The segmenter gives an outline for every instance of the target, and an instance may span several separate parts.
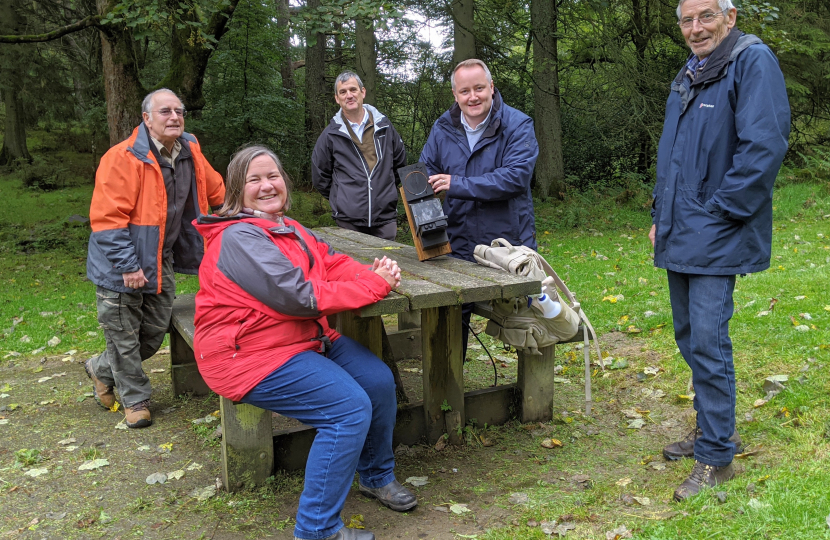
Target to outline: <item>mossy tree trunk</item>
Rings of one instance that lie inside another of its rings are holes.
[[[0,95],[5,107],[5,129],[2,149],[0,149],[0,165],[9,165],[19,160],[31,161],[26,141],[25,113],[21,98],[24,71],[21,67],[21,63],[25,61],[24,45],[0,44]],[[7,0],[0,3],[0,34],[16,34],[21,33],[25,30],[26,22],[19,9],[20,0]]]
[[[355,59],[356,71],[363,82],[366,89],[366,94],[364,102],[376,106],[377,66],[376,37],[375,37],[373,19],[356,19],[355,24]]]

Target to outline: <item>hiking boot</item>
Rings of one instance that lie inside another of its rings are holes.
[[[701,429],[696,427],[681,440],[670,444],[664,447],[663,452],[663,456],[668,460],[674,461],[684,458],[694,458],[694,443],[702,434]],[[741,438],[736,429],[729,440],[735,444],[735,453],[740,453],[743,447]]]
[[[402,485],[396,479],[385,486],[377,488],[370,488],[359,483],[359,491],[364,495],[371,498],[377,498],[379,502],[393,510],[400,512],[407,511],[414,507],[418,504],[415,495]]]
[[[320,540],[375,540],[375,535],[370,531],[342,527],[338,532],[333,535],[326,537]],[[295,536],[293,540],[303,540]]]
[[[125,423],[130,428],[141,428],[150,426],[152,423],[151,415],[149,410],[150,400],[141,401],[130,407],[125,407]]]
[[[116,398],[113,390],[113,386],[109,386],[99,380],[94,374],[90,364],[92,358],[89,358],[84,364],[85,371],[93,383],[93,394],[96,401],[102,408],[110,409],[115,404]]]
[[[735,474],[732,463],[722,467],[716,467],[696,461],[689,477],[675,491],[673,497],[676,502],[681,502],[697,494],[704,487],[713,487],[723,483],[734,478]]]

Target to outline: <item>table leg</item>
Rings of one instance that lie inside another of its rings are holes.
[[[274,448],[271,412],[248,404],[235,404],[230,400],[220,396],[220,408],[223,430],[221,449],[221,460],[223,479],[226,489],[232,491],[246,487],[262,486],[272,473],[274,462]]]
[[[454,431],[452,439],[456,439],[456,430],[465,426],[463,367],[461,332],[461,305],[427,308],[421,310],[423,377],[423,395],[427,438],[429,443],[433,444],[448,430]]]
[[[521,423],[538,422],[536,421],[546,422],[552,420],[552,412],[554,389],[554,345],[540,349],[541,355],[534,355],[518,352],[517,386],[520,409],[519,415]]]
[[[380,316],[364,317],[359,317],[353,311],[342,312],[337,314],[337,330],[342,334],[353,339],[366,347],[379,358],[383,358],[382,341],[383,323]]]

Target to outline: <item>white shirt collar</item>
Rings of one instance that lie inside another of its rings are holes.
[[[492,113],[492,102],[488,114],[482,122],[478,124],[476,128],[471,128],[466,119],[464,112],[462,110],[461,117],[461,122],[464,127],[466,132],[471,133],[475,133],[484,130],[487,126],[489,122],[490,117]]]

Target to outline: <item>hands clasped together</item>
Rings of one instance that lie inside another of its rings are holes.
[[[385,279],[393,289],[400,286],[401,272],[397,262],[384,256],[381,260],[375,258],[372,268],[373,271]]]

